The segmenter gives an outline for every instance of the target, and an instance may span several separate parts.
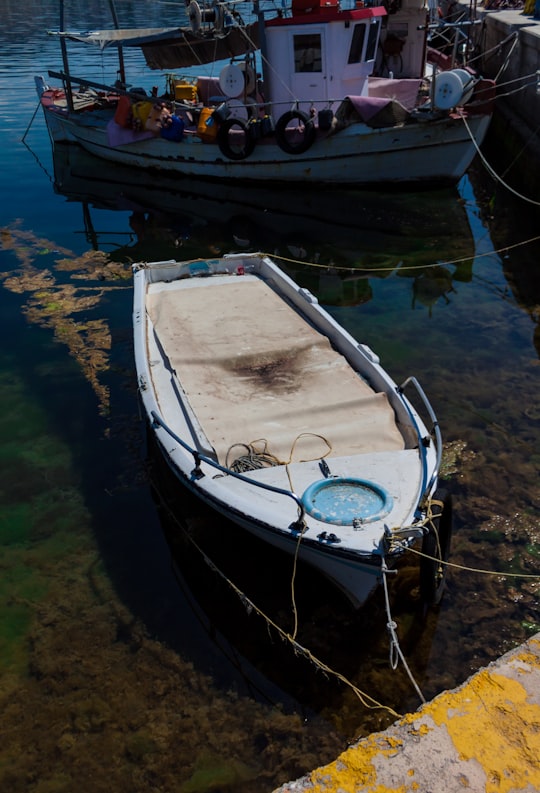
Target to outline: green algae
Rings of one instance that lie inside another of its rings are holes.
[[[140,730],[133,735],[128,737],[125,748],[126,754],[130,761],[136,763],[141,763],[148,755],[156,752],[158,747],[156,743],[149,732],[144,730]]]
[[[24,603],[6,603],[1,592],[2,602],[0,609],[0,672],[13,671],[26,671],[28,658],[26,643],[33,616],[31,608]]]
[[[214,791],[233,792],[239,789],[241,783],[255,777],[255,772],[245,764],[237,760],[204,751],[199,754],[195,762],[195,768],[190,778],[180,786],[181,793],[204,793]]]
[[[2,496],[2,515],[0,515],[0,545],[9,545],[21,543],[25,544],[28,540],[31,534],[32,522],[32,509],[30,504],[26,503],[16,503],[12,504],[8,503],[6,498]]]
[[[37,609],[50,590],[50,570],[59,559],[73,551],[80,539],[73,527],[84,523],[86,516],[80,493],[73,487],[71,456],[66,446],[49,432],[47,418],[14,375],[3,374],[0,378],[0,433],[11,440],[0,447],[0,460],[2,513],[0,521],[0,669],[23,676],[27,674],[30,653],[29,636]]]
[[[0,239],[1,248],[13,252],[19,263],[19,269],[1,275],[5,288],[26,298],[22,310],[30,322],[52,330],[57,340],[68,347],[69,353],[78,364],[98,397],[102,414],[106,415],[109,409],[109,389],[102,381],[102,373],[108,372],[111,341],[107,320],[86,318],[78,323],[73,315],[95,309],[100,305],[104,294],[109,290],[123,288],[117,285],[113,287],[106,284],[108,280],[117,283],[131,276],[130,268],[112,261],[102,252],[91,251],[79,256],[50,242],[44,245],[42,240],[14,224],[8,229],[4,229]],[[49,268],[35,267],[35,259],[45,254],[52,260]],[[63,273],[68,273],[71,283],[65,283]],[[96,279],[102,282],[98,287],[92,284]],[[85,280],[86,284],[74,284],[79,280]]]

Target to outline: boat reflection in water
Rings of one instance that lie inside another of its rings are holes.
[[[108,237],[93,226],[92,208],[129,214],[129,223],[117,232],[128,235],[128,244],[107,251],[117,261],[179,258],[186,259],[237,251],[264,251],[277,258],[285,271],[316,294],[323,305],[348,306],[368,302],[372,296],[371,278],[381,279],[396,274],[411,281],[411,305],[432,304],[452,291],[453,280],[469,280],[474,246],[464,206],[456,189],[413,193],[323,189],[278,189],[233,186],[164,176],[157,172],[142,174],[125,167],[103,162],[73,144],[57,144],[54,149],[54,191],[82,204],[87,239],[92,248],[106,250]],[[436,277],[430,272],[438,250],[446,259],[461,260],[455,269],[440,268]]]

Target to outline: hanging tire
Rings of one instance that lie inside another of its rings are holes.
[[[421,557],[420,570],[420,590],[421,598],[426,606],[438,605],[441,601],[445,586],[447,568],[445,563],[448,559],[451,543],[453,517],[452,512],[452,500],[450,494],[442,490],[437,490],[432,500],[432,518],[428,525],[428,533],[424,535],[421,551],[426,555]],[[442,506],[433,502],[442,502]]]
[[[295,110],[287,112],[280,117],[275,126],[275,132],[276,140],[280,148],[285,152],[291,154],[300,154],[308,150],[315,141],[316,131],[313,119],[301,111]],[[289,128],[290,123],[295,120],[299,122],[293,129]]]
[[[233,117],[227,119],[220,125],[217,136],[217,143],[223,155],[229,159],[234,160],[242,160],[249,156],[253,151],[255,146],[255,139],[246,123],[242,119]],[[239,129],[241,134],[233,132],[235,127]]]

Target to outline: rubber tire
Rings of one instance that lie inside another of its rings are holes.
[[[433,518],[433,526],[429,526],[429,532],[424,536],[421,549],[423,554],[435,558],[429,559],[421,556],[420,571],[420,592],[423,603],[428,607],[440,604],[444,592],[446,581],[446,564],[441,566],[437,560],[447,562],[450,551],[453,522],[453,509],[451,495],[441,489],[436,491],[433,499],[443,502],[441,514]],[[437,543],[437,532],[439,539]]]
[[[308,150],[314,142],[316,137],[316,131],[313,119],[301,111],[295,110],[291,110],[282,115],[277,122],[275,128],[275,134],[276,140],[280,148],[285,152],[291,154],[301,154]],[[297,143],[291,143],[286,136],[286,130],[289,124],[294,119],[301,121],[304,125],[304,132],[303,139]]]
[[[251,133],[247,124],[242,119],[236,118],[227,118],[220,126],[217,135],[217,143],[223,155],[229,159],[238,161],[247,158],[253,151],[255,147],[255,138]],[[243,130],[245,137],[245,144],[243,148],[239,150],[233,149],[229,143],[229,131],[235,126]]]

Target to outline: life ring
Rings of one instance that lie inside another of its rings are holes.
[[[255,138],[251,133],[247,123],[240,118],[232,117],[226,120],[220,125],[217,136],[217,143],[223,155],[232,160],[242,160],[248,157],[253,151],[255,147]],[[242,142],[230,141],[230,133],[234,127],[238,128],[241,134],[236,133]]]
[[[431,503],[433,511],[428,527],[428,533],[424,535],[421,548],[422,554],[420,566],[420,592],[422,600],[427,606],[439,605],[444,591],[446,575],[446,563],[450,550],[452,530],[452,497],[445,491],[441,489],[436,491]]]
[[[190,0],[190,1],[187,7],[187,16],[192,30],[195,34],[200,31],[202,19],[202,14],[201,9],[197,0]]]
[[[301,111],[297,110],[291,110],[282,115],[276,124],[275,129],[276,140],[280,148],[287,153],[292,154],[300,154],[308,150],[315,140],[316,135],[316,131],[313,119]],[[287,129],[291,121],[296,120],[301,124],[295,125],[294,130]]]

